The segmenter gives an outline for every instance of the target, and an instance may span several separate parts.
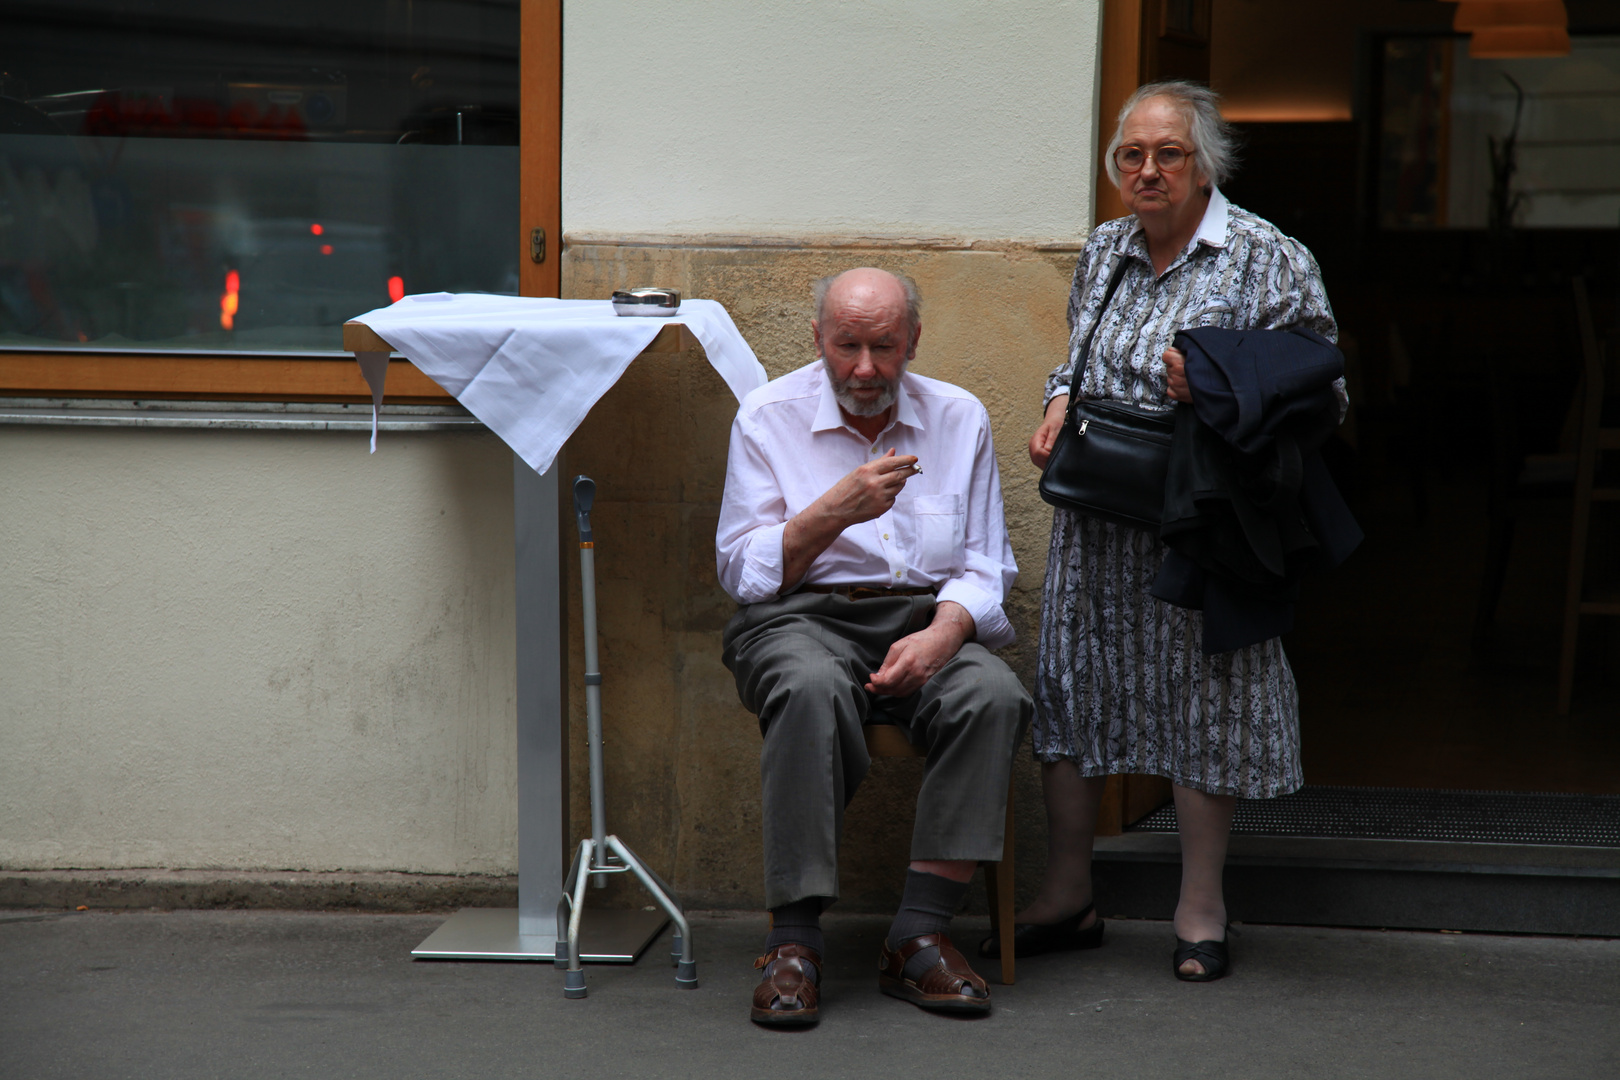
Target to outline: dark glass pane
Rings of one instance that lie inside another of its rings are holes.
[[[1386,227],[1429,226],[1443,223],[1442,160],[1444,145],[1446,99],[1449,92],[1451,44],[1447,38],[1391,38],[1384,43],[1380,128],[1379,189],[1380,222]]]
[[[342,322],[403,292],[517,290],[518,7],[516,1],[340,0],[236,6],[180,0],[73,0],[0,10],[0,345],[296,351],[338,349]]]
[[[1575,36],[1567,57],[1475,58],[1467,37],[1407,37],[1386,39],[1381,54],[1378,174],[1379,221],[1386,227],[1539,228],[1614,227],[1620,215],[1620,36]]]

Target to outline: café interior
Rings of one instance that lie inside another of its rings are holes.
[[[1616,511],[1620,434],[1620,7],[1603,3],[1481,5],[1393,0],[1296,5],[1272,0],[1215,0],[1206,72],[1244,138],[1243,162],[1227,196],[1305,242],[1318,257],[1340,325],[1352,406],[1345,425],[1324,453],[1367,534],[1361,549],[1333,574],[1308,582],[1287,649],[1299,682],[1306,772],[1311,784],[1476,791],[1620,794],[1620,521]],[[1161,74],[1177,74],[1195,50],[1160,48]],[[1167,5],[1162,14],[1195,23],[1198,5]],[[1508,18],[1547,18],[1545,29],[1494,25]]]

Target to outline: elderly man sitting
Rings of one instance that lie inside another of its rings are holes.
[[[990,1006],[988,989],[946,935],[977,861],[1000,859],[1010,763],[1032,714],[1032,700],[1006,665],[988,651],[1015,639],[1001,604],[1018,571],[1005,532],[998,475],[986,411],[974,396],[949,384],[905,372],[921,332],[916,286],[881,270],[857,269],[817,283],[813,332],[820,359],[753,392],[743,401],[733,426],[716,552],[720,581],[741,606],[724,633],[724,660],[761,728],[765,891],[772,918],[750,1016],[765,1025],[816,1023],[823,942],[819,914],[838,896],[837,852],[844,808],[870,768],[861,727],[878,708],[927,754],[903,897],[880,956],[879,989],[928,1009],[984,1013]]]

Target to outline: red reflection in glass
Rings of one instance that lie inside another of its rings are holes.
[[[223,330],[232,331],[234,326],[234,317],[239,309],[239,297],[240,279],[239,272],[233,269],[227,271],[225,278],[225,289],[220,299],[220,325]]]
[[[404,285],[402,277],[398,276],[393,276],[388,279],[387,288],[388,294],[392,302],[398,302],[404,297],[405,293]]]
[[[307,126],[301,111],[295,106],[282,107],[272,103],[263,109],[250,97],[225,101],[159,92],[110,90],[101,92],[84,115],[84,134],[122,136],[242,137],[276,139],[307,139]],[[251,93],[252,87],[239,87]]]
[[[333,251],[332,245],[328,244],[324,244],[320,246],[320,253],[323,255],[331,255]]]
[[[318,223],[312,223],[310,226],[310,233],[315,236],[320,236],[323,234],[324,230],[323,226]]]

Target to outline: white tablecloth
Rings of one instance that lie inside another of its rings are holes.
[[[542,474],[589,411],[666,324],[683,323],[700,343],[709,361],[738,399],[768,380],[765,371],[723,307],[713,300],[685,299],[676,315],[668,317],[620,317],[607,301],[438,293],[411,296],[358,317],[502,438],[528,464]],[[383,363],[361,361],[376,400],[381,401]]]

